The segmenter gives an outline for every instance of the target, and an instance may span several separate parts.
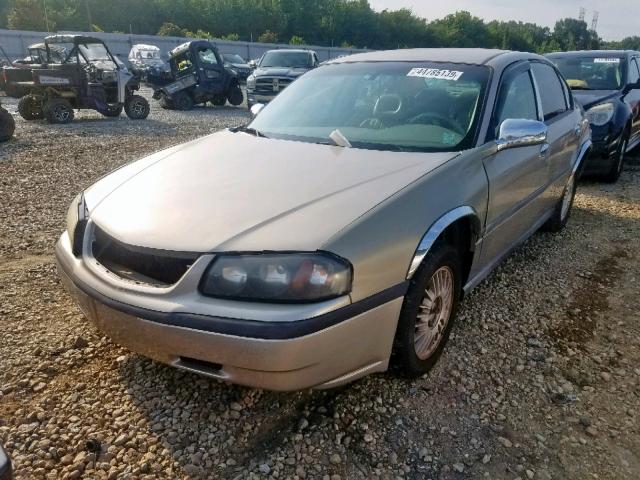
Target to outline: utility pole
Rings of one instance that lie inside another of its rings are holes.
[[[583,7],[580,7],[579,12],[579,20],[581,21],[585,21],[586,11],[587,10]]]
[[[47,0],[43,0],[44,8],[44,13],[45,21],[47,32],[50,32],[47,10]]]
[[[599,17],[599,13],[598,11],[594,11],[593,16],[591,27],[591,30],[595,33],[597,29],[598,21]]]
[[[89,0],[85,0],[85,4],[87,13],[88,22],[89,26],[89,30],[87,31],[93,31],[93,25],[91,13],[89,4]]]

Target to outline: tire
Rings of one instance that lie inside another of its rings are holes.
[[[550,232],[559,232],[565,227],[570,217],[577,187],[576,175],[572,174],[567,183],[550,219],[544,224],[543,229]]]
[[[172,103],[177,110],[183,111],[187,111],[192,109],[194,105],[194,101],[192,97],[186,92],[182,91],[179,92],[170,99]]]
[[[133,120],[142,120],[147,118],[150,112],[150,106],[147,100],[143,97],[139,95],[132,95],[126,99],[124,107],[126,115]]]
[[[226,104],[227,98],[223,95],[215,95],[211,101],[212,104],[216,106],[223,106]]]
[[[50,124],[63,124],[72,123],[74,116],[74,111],[71,105],[66,99],[55,97],[46,102],[43,110],[45,117]]]
[[[455,247],[438,241],[427,254],[421,265],[415,273],[405,296],[395,336],[392,361],[406,376],[415,377],[425,374],[433,368],[445,347],[454,321],[462,290],[461,265],[460,255]],[[437,295],[430,301],[427,290],[433,295],[440,291],[442,295]],[[438,282],[433,281],[437,278]]]
[[[0,107],[0,142],[5,142],[12,138],[15,130],[15,122],[12,115],[6,110]]]
[[[111,105],[107,105],[107,107],[105,110],[101,110],[100,113],[106,117],[112,118],[119,117],[121,114],[123,110],[123,105],[121,104],[113,104]]]
[[[241,105],[244,99],[243,93],[241,88],[239,84],[235,84],[227,94],[227,98],[230,104],[234,106]]]
[[[616,158],[609,172],[601,177],[603,182],[610,183],[615,183],[619,178],[623,170],[624,166],[624,160],[629,139],[630,135],[628,131],[625,131],[622,135],[620,141],[618,150],[616,153]]]
[[[167,96],[163,95],[162,94],[159,100],[160,107],[167,110],[171,110],[175,108],[172,102]]]
[[[35,96],[30,94],[23,97],[19,99],[18,106],[18,111],[21,117],[27,121],[36,120],[44,118],[44,114],[42,106],[42,100]]]

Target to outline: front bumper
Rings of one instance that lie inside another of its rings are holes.
[[[330,388],[344,384],[371,373],[387,370],[398,318],[402,304],[402,296],[395,294],[381,302],[373,303],[371,309],[349,310],[353,315],[329,326],[288,338],[260,338],[239,334],[225,333],[224,325],[243,333],[243,324],[255,324],[260,322],[235,319],[223,319],[198,315],[197,323],[184,323],[185,316],[175,312],[158,312],[132,306],[101,292],[99,283],[90,285],[79,278],[86,278],[84,261],[73,256],[66,232],[55,247],[59,274],[65,286],[87,318],[98,328],[117,343],[135,352],[175,367],[245,386],[286,391],[310,388]],[[281,322],[282,329],[287,329],[294,322]]]
[[[621,135],[621,131],[617,135],[610,132],[610,127],[607,125],[603,127],[592,127],[592,148],[589,155],[586,159],[583,171],[583,175],[599,175],[609,173],[617,160],[618,150],[620,145]]]

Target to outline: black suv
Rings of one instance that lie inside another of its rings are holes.
[[[266,52],[257,63],[254,72],[247,78],[247,101],[249,109],[254,104],[266,104],[275,98],[279,92],[306,72],[318,66],[319,62],[316,52],[309,50],[281,49],[283,50],[271,50]]]
[[[554,62],[567,81],[576,99],[585,109],[591,125],[593,148],[583,173],[597,175],[610,182],[614,182],[618,179],[623,168],[625,154],[640,144],[640,51],[577,51],[572,52],[548,54],[548,58]]]

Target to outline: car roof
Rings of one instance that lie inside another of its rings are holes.
[[[90,43],[97,43],[104,44],[103,40],[99,39],[99,38],[82,35],[64,34],[57,35],[53,35],[45,37],[45,43],[49,44],[54,43],[72,43],[77,44]]]
[[[275,49],[269,50],[265,53],[278,52],[286,52],[305,53],[316,53],[312,50],[308,49],[294,49],[284,48],[282,49]]]
[[[545,55],[549,58],[576,57],[610,56],[619,57],[623,57],[636,54],[640,54],[640,52],[635,51],[631,50],[581,50],[579,51],[555,52]]]
[[[406,49],[366,52],[338,58],[328,61],[327,64],[362,62],[378,62],[387,61],[410,62],[431,62],[454,63],[499,66],[519,60],[530,59],[545,59],[538,55],[529,53],[495,49],[469,48],[421,48],[417,49]]]

